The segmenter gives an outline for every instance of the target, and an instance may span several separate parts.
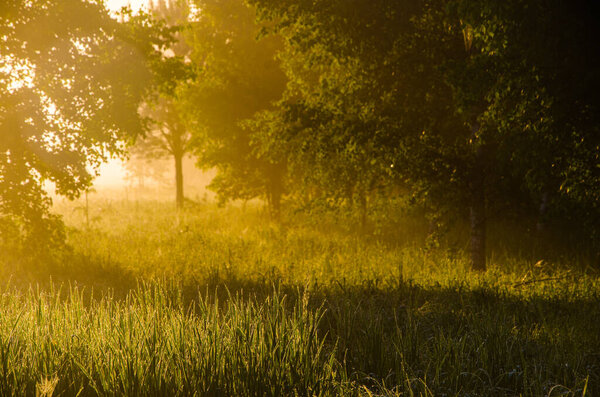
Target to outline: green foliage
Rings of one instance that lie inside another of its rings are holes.
[[[155,70],[160,68],[161,77],[156,90],[144,104],[141,110],[142,115],[148,118],[149,127],[140,141],[130,150],[139,157],[145,157],[149,159],[170,156],[181,159],[188,152],[190,136],[184,125],[180,102],[177,93],[180,86],[189,82],[194,76],[194,68],[186,59],[191,50],[184,40],[183,31],[189,22],[190,14],[189,4],[185,1],[160,1],[152,4],[150,11],[155,24],[159,26],[164,26],[167,31],[171,32],[171,40],[161,49],[165,57],[161,59],[161,66],[155,66]]]
[[[157,49],[170,40],[169,32],[152,25],[145,16],[128,16],[128,23],[120,23],[110,17],[100,1],[27,1],[15,0],[2,3],[0,10],[0,63],[0,189],[0,215],[36,243],[28,248],[56,245],[61,231],[51,232],[52,225],[58,225],[57,219],[48,215],[49,200],[43,190],[44,182],[54,182],[58,194],[73,198],[90,186],[93,174],[88,167],[95,169],[110,156],[123,154],[124,144],[143,131],[144,125],[137,112],[140,101],[148,91],[156,76],[150,66],[159,63],[162,56]]]
[[[168,157],[172,158],[175,164],[176,205],[181,208],[184,202],[183,159],[190,151],[190,134],[184,123],[184,118],[181,107],[181,100],[178,96],[178,87],[190,81],[194,75],[193,67],[187,58],[190,53],[190,49],[185,42],[182,33],[190,17],[189,4],[185,1],[170,2],[160,1],[151,4],[150,11],[157,20],[157,24],[164,23],[172,33],[172,40],[162,50],[165,56],[160,65],[161,77],[155,93],[142,105],[141,114],[147,117],[148,127],[142,139],[137,141],[129,152],[139,160],[144,159],[150,161],[157,158]]]
[[[598,61],[594,35],[598,34],[592,6],[585,3],[557,3],[521,1],[409,1],[405,2],[367,1],[285,1],[255,0],[262,18],[273,26],[271,30],[284,37],[287,45],[281,56],[290,82],[277,114],[282,146],[289,149],[291,166],[328,196],[351,195],[354,190],[372,192],[375,186],[411,187],[414,195],[432,209],[472,215],[474,250],[483,258],[486,219],[490,212],[502,211],[511,215],[534,212],[541,201],[554,209],[574,208],[565,202],[577,202],[583,214],[579,222],[591,217],[597,224],[598,152]]]
[[[196,79],[189,87],[184,88],[184,95],[188,102],[189,124],[193,127],[194,137],[193,142],[200,166],[208,168],[216,167],[219,172],[213,183],[213,188],[223,200],[236,199],[267,198],[276,208],[283,190],[282,179],[285,172],[285,161],[272,154],[265,156],[261,151],[255,131],[241,125],[243,121],[250,118],[257,112],[273,108],[273,102],[279,99],[285,87],[286,81],[275,55],[281,44],[279,38],[271,37],[257,40],[260,29],[256,23],[254,10],[242,0],[217,1],[213,0],[197,0],[194,5],[201,11],[188,32],[187,41],[192,48],[191,59],[201,70]]]
[[[164,21],[124,11],[120,22],[111,18],[99,0],[8,0],[0,5],[0,257],[2,276],[15,276],[18,284],[52,278],[102,289],[101,297],[77,289],[8,290],[0,296],[0,394],[167,395],[205,394],[210,395],[593,395],[600,393],[597,254],[600,219],[600,93],[597,11],[589,2],[426,0],[235,0],[159,1],[151,4]],[[90,186],[94,168],[146,132],[149,146],[163,149],[177,159],[178,204],[182,203],[181,157],[192,147],[201,166],[219,170],[212,186],[223,200],[264,198],[277,216],[284,196],[300,211],[284,212],[275,224],[252,203],[225,209],[191,203],[179,213],[163,205],[95,203],[85,209],[85,222],[68,206],[61,211],[71,226],[65,230],[42,186],[54,181],[59,194],[73,199]],[[39,253],[37,271],[11,272],[14,263],[27,253]],[[470,214],[471,262],[467,257],[461,228]],[[73,250],[51,255],[61,250],[66,236]],[[441,224],[450,217],[458,221],[453,229]],[[545,224],[563,232],[554,237]]]

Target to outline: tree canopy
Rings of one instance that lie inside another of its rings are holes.
[[[168,84],[164,84],[158,87],[154,95],[150,96],[141,109],[141,113],[149,119],[148,128],[142,139],[138,140],[135,146],[130,150],[134,156],[150,160],[163,157],[170,157],[174,160],[175,178],[176,204],[178,208],[182,208],[184,204],[183,158],[190,152],[191,133],[184,122],[184,117],[182,106],[183,101],[179,96],[180,86],[188,83],[192,80],[194,67],[189,61],[189,57],[191,49],[184,39],[182,31],[186,28],[190,17],[190,8],[188,3],[182,0],[169,2],[164,0],[150,3],[150,12],[155,19],[162,21],[172,29],[173,39],[169,46],[163,49],[167,61],[164,69],[168,74]]]
[[[294,203],[326,200],[358,207],[365,226],[370,203],[379,197],[389,201],[402,194],[427,209],[434,225],[448,214],[469,222],[472,267],[486,269],[486,222],[494,217],[535,217],[540,231],[549,217],[578,223],[591,238],[600,236],[600,108],[600,55],[597,50],[597,6],[588,1],[509,0],[501,2],[489,0],[412,0],[397,2],[382,0],[233,0],[159,1],[153,5],[165,22],[129,15],[121,22],[111,19],[98,1],[11,0],[0,7],[1,85],[0,212],[27,220],[47,216],[47,202],[40,186],[47,180],[55,182],[61,194],[74,197],[91,182],[88,167],[124,150],[123,143],[147,131],[148,142],[159,142],[176,158],[190,148],[201,166],[219,170],[212,184],[222,200],[264,198],[278,215],[283,197]],[[154,123],[144,123],[137,110],[144,99]]]
[[[262,18],[273,26],[272,31],[286,38],[285,68],[291,82],[282,103],[282,136],[288,141],[301,170],[331,189],[341,185],[337,180],[368,185],[369,177],[390,184],[406,183],[415,195],[437,208],[452,208],[453,213],[470,213],[473,267],[485,269],[485,221],[492,209],[535,207],[543,195],[552,195],[555,209],[575,201],[588,209],[587,215],[598,220],[598,130],[598,59],[594,38],[598,31],[589,2],[557,3],[542,1],[412,1],[400,2],[372,1],[286,1],[256,0]]]
[[[188,102],[189,120],[195,133],[193,144],[201,165],[205,167],[216,167],[219,172],[212,184],[222,200],[235,199],[268,198],[277,213],[283,188],[284,163],[282,159],[268,156],[260,150],[257,139],[249,127],[243,125],[243,121],[250,119],[258,112],[272,108],[284,91],[286,80],[275,57],[281,45],[280,40],[274,36],[258,40],[260,27],[255,20],[255,11],[242,0],[199,0],[194,2],[200,12],[196,21],[192,22],[187,41],[192,49],[191,60],[201,69],[194,83],[187,87],[183,95]]]
[[[111,156],[124,153],[126,143],[144,131],[144,123],[138,114],[138,106],[150,87],[160,80],[164,71],[160,49],[171,40],[169,32],[160,26],[155,26],[143,15],[123,15],[128,21],[122,23],[111,17],[101,1],[63,0],[42,0],[34,1],[10,0],[0,4],[0,216],[2,220],[2,237],[24,233],[34,237],[37,246],[42,245],[43,235],[52,235],[50,224],[56,222],[48,213],[49,200],[42,187],[47,180],[55,183],[58,194],[74,198],[90,185],[96,167]]]

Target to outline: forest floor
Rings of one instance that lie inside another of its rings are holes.
[[[92,200],[86,208],[81,202],[57,204],[56,211],[64,216],[70,250],[57,259],[16,271],[5,262],[0,275],[6,280],[0,293],[0,395],[251,395],[517,396],[600,396],[600,273],[574,257],[572,266],[507,253],[490,255],[489,268],[485,273],[470,272],[462,245],[424,249],[425,227],[412,218],[395,226],[394,239],[372,233],[363,236],[328,217],[289,215],[281,222],[270,222],[263,209],[252,205],[220,208],[212,204],[192,204],[178,214],[170,203]]]

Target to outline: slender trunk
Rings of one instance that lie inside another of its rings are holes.
[[[470,220],[471,234],[470,238],[471,258],[471,266],[473,270],[482,271],[486,271],[486,250],[485,246],[486,240],[486,224],[485,201],[485,177],[483,153],[483,149],[481,145],[476,150],[474,166],[471,183],[470,214]],[[478,122],[473,125],[473,140],[475,140],[479,127]]]
[[[351,211],[353,209],[354,205],[354,185],[353,181],[347,184],[347,188],[346,189],[347,191],[348,205]]]
[[[361,232],[365,232],[366,231],[367,221],[367,209],[368,211],[367,203],[367,199],[366,192],[362,191],[361,191],[359,195],[360,213]]]
[[[473,201],[470,208],[470,218],[471,234],[470,238],[471,258],[471,266],[473,270],[486,271],[485,241],[486,239],[486,227],[485,210],[484,191],[482,189],[474,193]]]
[[[178,209],[182,209],[184,205],[184,201],[183,178],[183,169],[182,164],[183,156],[179,154],[174,154],[175,163],[176,185],[176,205]]]
[[[271,211],[273,219],[279,220],[281,215],[281,199],[282,195],[280,189],[276,189],[272,192],[271,197]]]
[[[281,202],[283,194],[283,183],[282,179],[283,177],[280,169],[275,164],[269,171],[267,190],[267,198],[270,212],[271,216],[274,220],[279,220],[281,215]]]
[[[90,225],[89,218],[89,204],[88,195],[88,191],[86,188],[85,195],[85,209],[86,225],[89,230]]]
[[[470,238],[471,260],[471,266],[473,270],[482,271],[486,271],[486,257],[485,253],[486,227],[485,200],[485,177],[483,151],[482,143],[478,137],[480,127],[479,122],[475,119],[471,127],[471,142],[477,144],[471,184],[470,211],[470,220],[471,234]],[[471,56],[473,41],[473,30],[470,25],[466,25],[463,31],[463,36],[467,57]]]
[[[549,197],[549,196],[548,192],[543,192],[542,197],[539,209],[538,216],[538,220],[536,225],[536,229],[538,234],[538,236],[544,232],[546,224],[546,218],[545,220],[548,205]]]

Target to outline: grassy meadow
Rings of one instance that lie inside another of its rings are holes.
[[[437,246],[427,243],[427,226],[418,215],[407,213],[403,222],[373,228],[365,235],[338,218],[343,215],[287,213],[281,222],[272,222],[260,204],[221,206],[209,203],[191,203],[179,214],[170,202],[109,200],[91,197],[87,210],[84,201],[57,203],[54,210],[64,216],[70,249],[55,260],[38,259],[35,264],[24,265],[16,258],[4,259],[0,300],[0,395],[109,396],[162,395],[240,396],[600,396],[600,273],[575,254],[556,262],[518,254],[518,250],[493,250],[486,273],[471,273],[461,238]]]

